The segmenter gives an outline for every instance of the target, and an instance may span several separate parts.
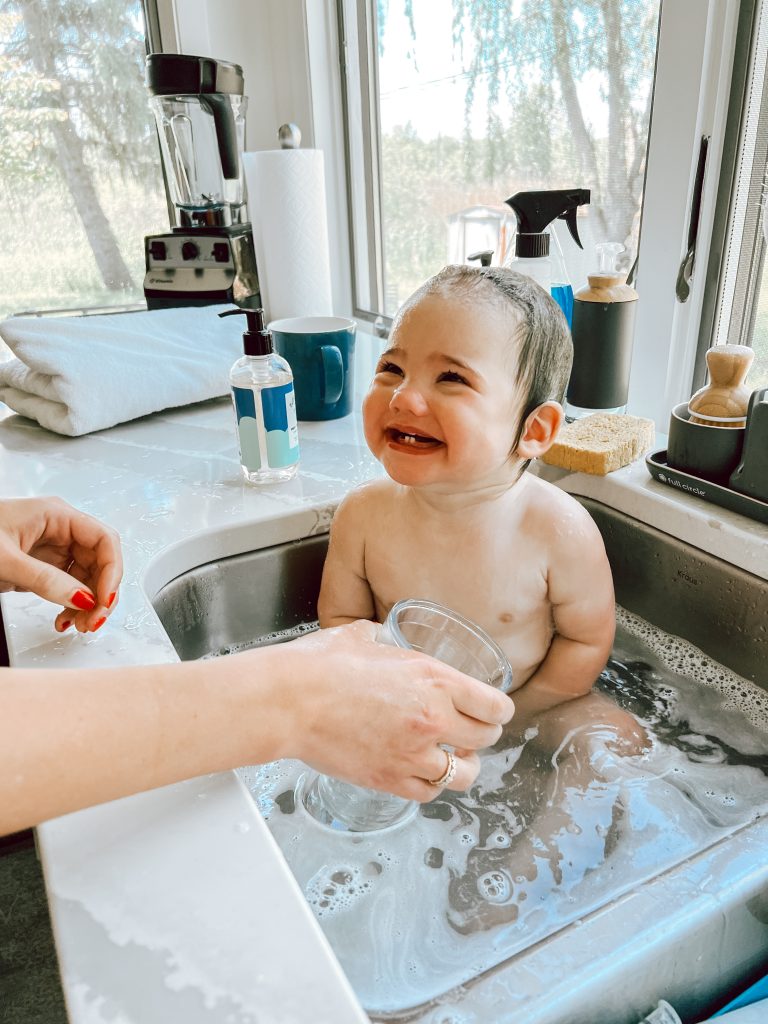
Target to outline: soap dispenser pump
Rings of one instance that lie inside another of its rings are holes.
[[[236,309],[223,311],[219,316],[246,315],[248,328],[243,335],[244,355],[232,365],[230,379],[239,442],[241,467],[245,479],[254,484],[267,484],[289,480],[297,474],[299,460],[299,446],[293,377],[289,364],[274,351],[271,332],[265,327],[263,309]]]

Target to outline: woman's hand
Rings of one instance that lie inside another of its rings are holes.
[[[499,691],[422,654],[385,645],[376,641],[380,627],[367,620],[323,630],[274,649],[276,656],[284,651],[282,701],[289,730],[280,740],[280,756],[297,757],[322,772],[344,780],[424,802],[438,796],[442,789],[429,782],[445,775],[448,759],[440,743],[455,747],[456,773],[449,787],[462,792],[470,786],[479,772],[479,759],[473,751],[493,745],[515,709],[511,699]]]
[[[65,608],[56,618],[55,627],[60,633],[73,624],[80,633],[94,631],[102,626],[115,606],[118,588],[122,577],[122,561],[119,539],[115,531],[88,515],[77,510],[61,499],[55,498],[0,499],[0,591],[30,591]]]

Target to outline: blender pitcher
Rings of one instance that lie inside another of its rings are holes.
[[[164,167],[178,227],[208,227],[227,226],[247,221],[245,206],[241,155],[244,148],[245,114],[247,99],[243,94],[244,83],[241,69],[238,65],[184,55],[150,54],[147,59],[147,81],[151,96],[150,104],[156,119]]]
[[[242,158],[245,142],[245,111],[247,106],[242,70],[237,64],[188,55],[154,53],[147,56],[146,79],[159,138],[164,171],[171,198],[172,233],[147,238],[145,244],[146,260],[145,295],[150,308],[174,305],[198,305],[228,302],[255,309],[260,303],[252,235],[247,213]]]

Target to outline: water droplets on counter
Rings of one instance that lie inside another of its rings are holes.
[[[535,725],[483,752],[481,777],[466,795],[445,791],[406,825],[381,833],[334,833],[311,818],[295,792],[310,777],[306,765],[285,761],[240,771],[363,1005],[371,1011],[394,1012],[435,1000],[477,975],[690,856],[751,821],[768,808],[768,694],[709,659],[700,650],[619,609],[616,646],[595,691],[575,714],[555,755],[541,743]],[[433,1004],[434,1021],[464,1021],[458,1011]],[[282,632],[272,642],[291,638]]]

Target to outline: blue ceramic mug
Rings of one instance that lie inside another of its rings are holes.
[[[276,320],[269,324],[276,351],[287,360],[293,373],[297,416],[299,420],[330,420],[348,415],[352,411],[353,391],[353,376],[356,323],[350,319],[332,316],[304,316]]]

